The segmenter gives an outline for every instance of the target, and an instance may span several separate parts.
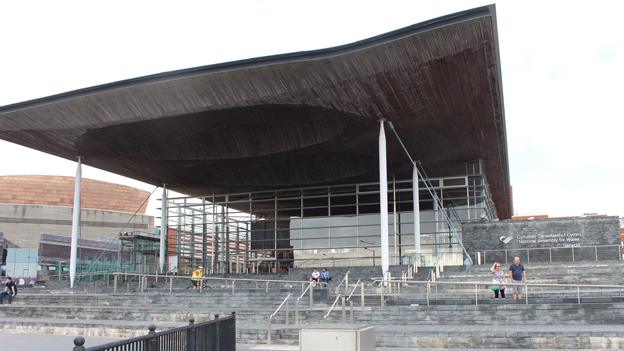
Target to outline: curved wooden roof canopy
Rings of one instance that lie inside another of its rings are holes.
[[[173,190],[196,195],[377,180],[378,175],[377,149],[378,119],[385,118],[391,120],[413,156],[421,161],[430,176],[463,174],[465,161],[482,159],[499,218],[509,218],[512,212],[501,76],[496,27],[495,9],[493,5],[445,16],[351,44],[326,49],[250,59],[159,74],[97,86],[7,106],[0,108],[0,138],[69,159],[83,156],[86,164],[154,184],[167,183]],[[410,178],[411,165],[392,136],[388,134],[389,175]]]

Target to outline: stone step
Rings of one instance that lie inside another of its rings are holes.
[[[582,325],[572,326],[565,325],[529,326],[521,324],[515,325],[488,325],[484,326],[450,325],[443,324],[423,327],[373,325],[376,329],[376,343],[378,347],[404,349],[420,348],[435,349],[471,349],[475,348],[496,349],[514,347],[518,349],[543,349],[548,348],[583,349],[587,348],[596,349],[621,349],[624,345],[624,330],[621,325],[586,326]],[[240,324],[238,328],[239,342],[251,344],[266,342],[267,329],[259,326]],[[290,344],[298,335],[298,329],[306,326],[282,326],[274,325],[272,329],[272,342],[276,344]],[[324,327],[330,327],[334,324],[325,324]]]

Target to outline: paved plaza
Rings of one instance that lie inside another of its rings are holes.
[[[55,335],[26,334],[16,333],[10,333],[0,332],[0,350],[5,351],[71,351],[73,347],[73,336]],[[98,337],[88,337],[85,346],[93,346],[114,341],[117,339]]]

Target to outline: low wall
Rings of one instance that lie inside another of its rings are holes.
[[[465,247],[475,262],[477,262],[477,252],[481,253],[482,262],[490,263],[496,261],[507,263],[513,260],[513,256],[520,256],[523,261],[558,262],[592,260],[612,260],[619,259],[620,255],[619,219],[614,216],[603,216],[601,217],[581,217],[557,218],[538,220],[511,220],[492,222],[478,222],[464,224],[463,242]]]

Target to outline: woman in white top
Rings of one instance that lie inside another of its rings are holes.
[[[491,289],[494,293],[494,298],[498,298],[500,293],[501,298],[505,298],[505,285],[503,285],[505,278],[505,272],[500,269],[500,263],[495,262],[491,268],[492,280],[493,286],[492,284]]]

